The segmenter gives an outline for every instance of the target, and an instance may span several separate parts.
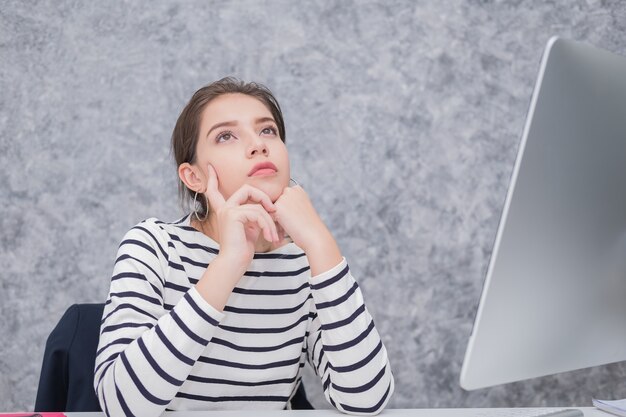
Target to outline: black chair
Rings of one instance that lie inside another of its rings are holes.
[[[93,386],[95,359],[104,304],[73,304],[65,313],[47,339],[35,405],[35,410],[39,412],[45,411],[86,412],[101,411]],[[292,409],[314,409],[308,400],[302,382],[291,401]]]

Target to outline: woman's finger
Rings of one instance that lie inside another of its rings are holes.
[[[277,223],[275,223],[278,236],[278,240],[282,242],[284,240],[285,236],[285,232],[281,225]]]
[[[248,184],[245,184],[236,191],[231,196],[226,202],[227,205],[232,207],[236,206],[240,206],[250,201],[260,203],[267,212],[273,212],[277,209],[274,204],[266,193]]]
[[[275,226],[268,214],[259,206],[255,208],[254,205],[246,205],[232,210],[232,211],[236,218],[244,224],[249,222],[256,223],[262,230],[264,236],[267,241],[271,242],[278,238]]]
[[[212,209],[217,210],[224,206],[226,202],[223,196],[218,189],[219,181],[217,174],[215,170],[210,163],[208,165],[208,171],[207,169],[208,176],[207,189],[205,193],[209,201],[209,204]]]
[[[272,217],[260,204],[247,204],[240,207],[246,207],[256,211],[264,218],[270,230],[271,234],[270,239],[266,239],[270,242],[275,241],[280,238],[279,237],[277,226]]]

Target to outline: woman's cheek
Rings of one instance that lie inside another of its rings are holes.
[[[225,200],[229,199],[235,191],[243,185],[243,183],[238,185],[231,180],[227,179],[225,180],[219,179],[219,190],[223,196]],[[224,175],[220,178],[228,178],[228,176]]]

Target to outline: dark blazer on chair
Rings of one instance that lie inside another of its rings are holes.
[[[65,411],[69,412],[88,411],[101,411],[93,386],[94,370],[95,359],[104,304],[73,304],[65,313],[48,338],[45,350],[35,406],[35,411]]]

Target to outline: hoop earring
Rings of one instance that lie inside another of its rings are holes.
[[[207,219],[208,215],[208,209],[209,203],[208,198],[205,194],[206,204],[207,209],[205,214],[203,218],[201,220],[198,214],[197,205],[196,199],[197,199],[198,192],[195,192],[193,201],[194,213],[194,214],[196,218],[199,222],[202,222]]]

